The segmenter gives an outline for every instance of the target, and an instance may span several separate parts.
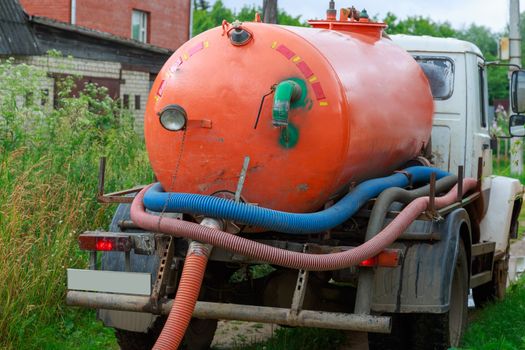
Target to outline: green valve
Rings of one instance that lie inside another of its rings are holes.
[[[278,84],[275,91],[274,100],[272,111],[272,122],[274,126],[283,127],[287,126],[289,122],[289,112],[291,108],[295,108],[303,103],[306,96],[306,90],[304,85],[300,83],[295,79],[289,79],[283,81]]]
[[[280,145],[285,148],[289,149],[295,147],[298,141],[299,137],[299,130],[293,124],[289,123],[287,127],[283,127],[280,134],[279,141]]]

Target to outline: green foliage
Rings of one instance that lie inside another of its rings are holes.
[[[111,349],[118,350],[119,348],[115,340],[114,331],[110,328],[104,326],[101,321],[96,320],[95,310],[71,309],[55,322],[43,326],[38,332],[38,337],[33,338],[34,343],[30,346],[36,349],[47,350],[59,350],[68,349],[85,350],[102,349],[109,350]]]
[[[463,344],[463,349],[496,350],[494,349],[509,350],[525,349],[525,317],[522,316],[525,314],[525,279],[521,279],[519,282],[513,285],[508,289],[506,299],[502,302],[490,305],[483,309],[468,329],[464,337]]]
[[[235,12],[225,7],[221,0],[217,0],[211,8],[197,4],[194,8],[193,27],[193,35],[196,35],[207,30],[221,25],[223,20],[225,20],[231,23],[236,19],[242,22],[253,21],[255,17],[256,12],[262,13],[262,9],[260,7],[248,6],[243,6],[239,12]],[[306,24],[301,21],[301,16],[294,17],[290,15],[283,10],[279,9],[278,12],[278,22],[283,25],[300,26],[306,26]]]
[[[59,336],[61,331],[68,327],[71,309],[64,306],[66,267],[86,267],[88,257],[78,250],[77,235],[84,230],[107,227],[113,208],[97,204],[95,200],[97,183],[98,158],[104,155],[108,155],[107,190],[153,181],[142,140],[134,131],[132,116],[118,108],[118,103],[107,96],[105,89],[88,83],[78,97],[70,97],[75,81],[74,77],[67,77],[58,84],[56,108],[41,104],[40,88],[46,73],[35,67],[16,63],[13,59],[0,62],[0,225],[0,280],[4,282],[0,288],[0,349],[43,349],[43,339]],[[59,345],[49,348],[71,348]]]
[[[387,32],[390,34],[426,35],[438,37],[451,37],[455,36],[456,32],[448,22],[440,23],[432,21],[430,18],[425,18],[421,16],[414,16],[408,17],[404,20],[400,20],[397,16],[390,12],[389,11],[383,21],[388,24]]]

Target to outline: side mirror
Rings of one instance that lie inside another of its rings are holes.
[[[513,115],[510,117],[509,124],[509,131],[511,136],[514,137],[525,137],[525,115]]]
[[[525,71],[521,70],[517,70],[512,73],[511,82],[511,104],[513,113],[525,113]]]

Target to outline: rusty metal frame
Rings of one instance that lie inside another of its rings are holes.
[[[133,197],[125,196],[129,194],[136,193],[142,190],[146,186],[138,186],[133,188],[110,193],[104,195],[105,176],[106,162],[106,157],[101,157],[99,161],[98,187],[97,196],[97,202],[106,204],[117,203],[130,203],[133,201]]]
[[[297,279],[292,299],[292,302],[289,317],[293,318],[297,318],[303,307],[304,299],[306,294],[309,275],[309,271],[302,269],[298,271]],[[307,253],[309,249],[308,244],[304,244],[303,253]]]
[[[162,250],[160,256],[160,260],[155,282],[152,291],[150,298],[150,302],[153,310],[158,312],[159,303],[159,299],[163,297],[166,293],[166,287],[168,283],[169,271],[171,267],[173,259],[175,242],[172,236],[170,236],[162,240]]]
[[[235,320],[254,322],[271,323],[290,326],[311,327],[383,333],[391,333],[391,318],[387,316],[361,315],[355,314],[304,310],[300,310],[296,315],[290,314],[291,309],[282,308],[198,301],[193,313],[193,317],[204,319],[212,319]],[[102,309],[152,313],[167,315],[170,311],[173,303],[173,299],[165,299],[159,300],[159,306],[156,312],[152,308],[149,296],[144,296],[74,291],[68,291],[66,298],[66,305]]]

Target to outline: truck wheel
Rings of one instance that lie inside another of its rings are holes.
[[[158,317],[152,327],[145,333],[135,332],[115,329],[116,338],[121,350],[148,350],[152,348],[161,332],[167,317]],[[184,338],[182,349],[194,350],[206,350],[210,348],[217,326],[217,320],[206,320],[193,318],[190,324]]]
[[[411,315],[407,314],[386,314],[384,315],[392,317],[392,330],[390,334],[368,333],[369,350],[395,350],[410,349],[410,345],[408,342],[410,335]]]
[[[482,307],[491,302],[504,299],[506,292],[506,284],[508,272],[508,258],[505,258],[494,263],[493,276],[492,281],[474,288],[473,289],[473,297],[476,307]]]
[[[449,311],[443,314],[392,314],[392,334],[386,335],[369,333],[369,350],[390,349],[394,350],[409,349],[427,349],[436,350],[447,349],[458,346],[465,330],[467,322],[468,284],[468,274],[467,257],[463,242],[460,239],[459,250],[452,282],[450,300],[450,306]]]
[[[467,324],[467,320],[468,312],[467,308],[468,302],[468,275],[467,256],[463,242],[460,239],[459,250],[452,282],[450,300],[450,306],[449,311],[443,314],[421,314],[415,315],[414,324],[413,340],[411,348],[418,349],[446,349],[459,346]]]

